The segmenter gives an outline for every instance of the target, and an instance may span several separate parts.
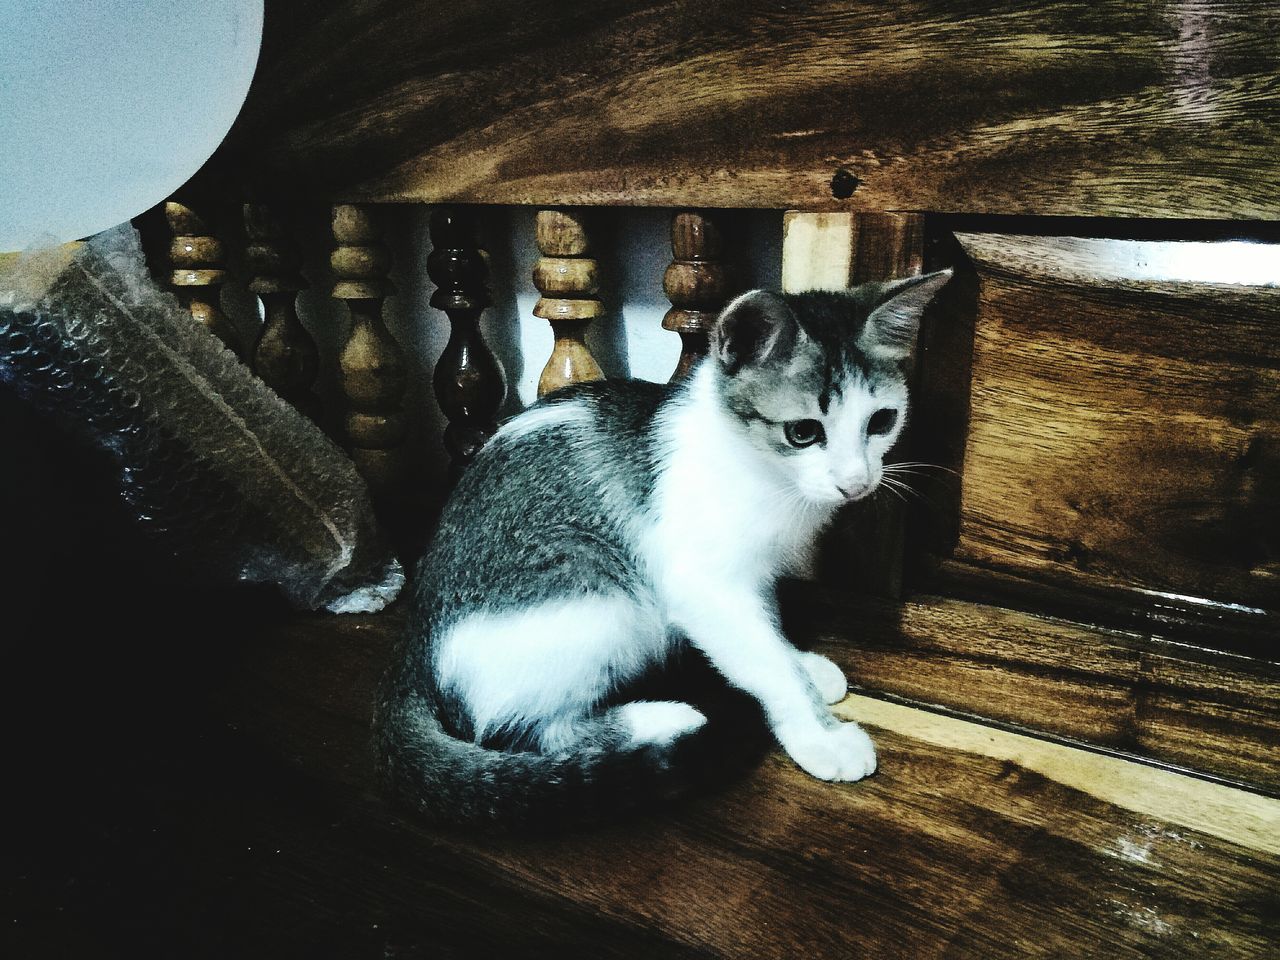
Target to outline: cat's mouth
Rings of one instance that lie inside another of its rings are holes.
[[[868,498],[875,492],[879,485],[877,481],[868,483],[847,483],[842,485],[830,483],[809,491],[804,497],[816,506],[832,509]]]

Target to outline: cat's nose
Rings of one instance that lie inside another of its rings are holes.
[[[854,482],[843,485],[837,485],[837,490],[848,500],[855,500],[860,499],[865,496],[871,491],[872,484],[864,482]]]

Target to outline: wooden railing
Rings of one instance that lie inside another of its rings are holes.
[[[165,205],[171,238],[166,279],[198,322],[212,330],[279,394],[318,421],[339,423],[335,430],[376,496],[390,495],[404,486],[407,470],[406,357],[382,319],[382,302],[396,291],[389,277],[390,253],[377,228],[377,212],[370,205],[342,204],[332,207],[333,250],[329,260],[332,296],[347,305],[351,321],[339,339],[336,361],[342,408],[323,416],[314,390],[319,362],[316,341],[299,320],[296,297],[305,286],[296,244],[269,205],[244,204],[244,287],[259,300],[262,324],[251,348],[245,349],[219,305],[219,287],[229,279],[223,264],[223,243],[189,206],[172,200]],[[441,206],[431,213],[432,251],[424,268],[436,287],[430,304],[447,316],[451,335],[432,376],[434,395],[447,421],[442,440],[456,472],[471,460],[494,430],[507,390],[503,369],[484,339],[479,322],[490,302],[487,255],[476,243],[474,216],[467,207]],[[532,314],[551,323],[555,341],[538,382],[538,396],[571,384],[605,377],[584,338],[587,326],[603,314],[600,264],[591,247],[588,210],[559,208],[538,211],[535,240],[541,255],[530,279],[540,295]],[[679,335],[683,347],[673,379],[683,376],[706,351],[708,333],[721,306],[743,285],[733,263],[725,259],[725,241],[712,211],[677,211],[671,216],[671,260],[662,281],[671,305],[662,327]]]

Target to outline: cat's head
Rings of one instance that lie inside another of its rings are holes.
[[[864,284],[847,291],[780,294],[757,290],[743,294],[724,308],[711,337],[710,362],[717,365],[721,395],[730,413],[740,419],[751,442],[794,482],[799,495],[809,502],[829,506],[870,495],[882,481],[884,458],[904,427],[909,400],[904,365],[912,352],[924,308],[951,276],[949,270],[912,278]]]

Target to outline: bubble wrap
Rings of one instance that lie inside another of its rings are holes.
[[[126,225],[97,236],[70,255],[65,249],[27,255],[0,267],[0,379],[76,434],[108,452],[120,469],[121,492],[140,522],[202,573],[277,584],[294,605],[346,613],[378,610],[397,596],[404,574],[376,525],[365,486],[349,459],[316,426],[273,393],[148,276],[136,231]]]

